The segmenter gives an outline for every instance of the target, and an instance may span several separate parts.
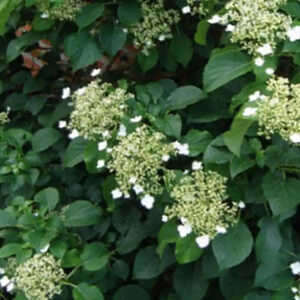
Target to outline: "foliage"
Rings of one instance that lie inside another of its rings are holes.
[[[41,299],[84,300],[216,300],[300,300],[300,241],[299,237],[300,171],[299,91],[300,81],[300,0],[294,0],[52,0],[1,0],[0,5],[0,193],[0,299],[31,300]]]

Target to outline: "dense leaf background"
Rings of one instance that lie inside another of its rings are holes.
[[[291,287],[297,284],[297,277],[292,275],[289,265],[300,258],[299,222],[300,184],[300,148],[289,144],[275,134],[270,141],[257,135],[257,124],[254,119],[244,117],[242,113],[250,94],[265,86],[266,74],[254,64],[252,57],[236,45],[232,45],[223,26],[209,24],[206,19],[184,14],[173,33],[173,38],[161,43],[146,55],[133,47],[131,34],[124,30],[142,18],[139,2],[135,0],[89,1],[72,22],[42,18],[33,0],[0,0],[0,86],[1,112],[10,106],[9,123],[0,128],[0,265],[4,266],[9,257],[16,257],[21,263],[50,243],[49,250],[61,263],[72,284],[64,286],[62,294],[54,299],[97,300],[105,299],[120,300],[293,300]],[[161,202],[148,212],[135,199],[112,199],[111,192],[116,186],[114,175],[95,167],[98,157],[97,144],[79,137],[71,141],[68,130],[58,128],[59,121],[68,119],[72,108],[62,97],[62,91],[66,86],[74,90],[86,85],[93,79],[90,72],[101,67],[101,80],[116,84],[121,79],[126,79],[130,90],[136,96],[136,110],[148,116],[152,126],[172,139],[190,144],[190,155],[173,162],[177,169],[185,169],[195,159],[201,160],[208,169],[215,170],[229,178],[228,191],[231,200],[245,203],[246,207],[240,212],[238,224],[226,233],[215,238],[207,248],[201,250],[196,243],[194,234],[180,239],[175,221],[164,223],[160,220],[164,205],[170,201],[167,194],[162,195]],[[267,63],[267,67],[275,67],[277,75],[288,77],[294,83],[300,83],[299,61],[300,43],[286,41],[279,44],[276,54]],[[300,23],[300,2],[295,0],[290,0],[284,10]],[[3,290],[0,295],[4,299],[26,300],[21,292],[10,295]],[[180,11],[185,1],[169,0],[167,5]],[[50,42],[49,49],[42,45],[42,40]],[[147,107],[147,113],[140,107]],[[32,210],[39,214],[35,217]]]

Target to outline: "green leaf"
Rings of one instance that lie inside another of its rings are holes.
[[[63,166],[69,168],[71,168],[83,161],[84,157],[84,152],[89,142],[81,137],[80,137],[71,141],[67,148],[65,153],[63,157]]]
[[[22,249],[22,245],[17,243],[9,243],[0,248],[0,258],[5,258],[10,256],[15,255]]]
[[[191,59],[193,55],[193,44],[189,37],[182,33],[174,35],[173,37],[170,46],[170,51],[175,59],[176,59],[176,61],[183,65],[185,67],[187,66]]]
[[[62,267],[66,268],[70,268],[75,267],[81,265],[81,261],[79,252],[77,249],[73,249],[67,252],[66,252],[62,260]]]
[[[155,247],[151,246],[149,246],[145,248],[140,250],[136,256],[134,263],[133,272],[133,277],[137,279],[150,279],[156,277],[161,274],[164,270],[169,264],[170,263],[167,258],[168,258],[168,254],[167,251],[166,251],[161,259],[159,257],[156,253],[155,251]]]
[[[206,98],[205,94],[201,89],[194,86],[188,85],[189,86],[184,86],[180,87],[173,91],[169,97],[167,98],[166,105],[166,109],[169,111],[176,110],[180,110],[185,108],[190,105],[197,103],[197,102]]]
[[[207,131],[200,131],[195,129],[191,129],[183,138],[183,143],[188,143],[189,147],[189,156],[192,157],[198,156],[199,154],[203,153],[212,140],[212,135]]]
[[[34,44],[39,41],[43,37],[42,33],[34,32],[27,32],[29,33],[24,33],[22,36],[17,38],[10,41],[7,47],[6,58],[7,56],[7,61],[10,62],[17,58],[21,53],[24,49],[26,47]]]
[[[112,56],[116,55],[119,50],[122,49],[125,43],[127,38],[127,34],[120,25],[111,23],[107,23],[107,24],[102,25],[100,29],[100,35],[99,37],[102,49],[111,56]]]
[[[41,191],[35,195],[34,200],[39,203],[42,207],[44,211],[44,212],[54,210],[59,201],[59,194],[57,190],[54,188],[50,187]]]
[[[125,285],[127,286],[123,286],[117,290],[113,297],[113,300],[149,300],[151,299],[148,293],[141,287],[137,285]]]
[[[254,120],[243,118],[242,119],[241,114],[238,114],[234,119],[234,120],[229,131],[225,132],[223,136],[224,137],[224,141],[229,150],[237,156],[239,157],[240,155],[240,151],[243,141],[244,137],[247,132],[249,128],[254,122]]]
[[[243,222],[238,222],[240,223],[229,229],[226,234],[222,235],[218,235],[212,242],[213,251],[217,261],[221,269],[227,269],[237,265],[244,261],[250,254],[252,249],[253,243],[253,239],[251,234],[247,227]]]
[[[158,243],[157,252],[160,256],[161,257],[166,247],[169,243],[174,243],[180,238],[178,234],[177,228],[177,224],[174,222],[168,222],[164,224],[163,225],[160,230],[158,236]]]
[[[167,114],[169,115],[165,115],[164,118],[160,118],[155,120],[155,124],[158,128],[161,131],[168,136],[170,136],[180,139],[182,126],[182,123],[180,115],[176,114],[176,115]]]
[[[86,32],[81,32],[77,33],[74,33],[66,37],[64,43],[64,48],[68,57],[69,57],[74,71],[78,70],[88,66],[94,63],[102,57],[102,53],[98,44],[94,38]]]
[[[1,0],[0,5],[0,36],[4,34],[5,32],[5,27],[6,23],[8,20],[10,15],[16,7],[17,8],[22,2],[22,0]]]
[[[76,16],[76,24],[78,25],[79,29],[86,27],[91,24],[101,16],[103,16],[102,15],[104,11],[104,4],[102,3],[95,3],[93,4],[85,5]]]
[[[256,161],[254,160],[249,159],[249,156],[237,157],[234,156],[230,164],[230,174],[232,178],[236,177],[237,175],[242,173],[254,166],[256,165]]]
[[[114,274],[123,280],[126,281],[128,278],[130,270],[128,265],[125,261],[118,259],[120,260],[116,260],[112,266],[112,267]]]
[[[148,55],[146,55],[141,52],[137,55],[138,62],[143,72],[145,73],[151,69],[157,64],[159,57],[158,51],[155,49],[151,49]]]
[[[297,206],[300,202],[300,181],[294,178],[288,178],[284,179],[281,173],[269,173],[264,177],[263,184],[263,188],[264,194],[268,201],[270,205],[272,211],[274,215],[279,215],[284,213]]]
[[[142,16],[142,12],[139,4],[138,1],[134,0],[132,0],[122,1],[118,8],[118,16],[122,24],[126,25],[128,26],[138,22]]]
[[[9,227],[11,227],[16,225],[17,221],[14,215],[10,212],[4,210],[0,210],[0,228]]]
[[[35,152],[39,152],[43,151],[47,149],[53,145],[62,137],[61,133],[57,130],[52,128],[43,128],[38,131],[33,135],[32,140],[32,145],[33,149]]]
[[[100,208],[96,207],[88,201],[79,200],[74,202],[66,207],[63,213],[63,218],[66,226],[69,227],[79,227],[93,225],[98,223],[101,215],[101,211]]]
[[[36,15],[34,18],[32,25],[34,31],[45,31],[50,29],[55,23],[55,21],[49,18],[41,18],[41,16],[40,15]]]
[[[109,253],[105,245],[99,242],[93,242],[95,243],[87,244],[85,246],[83,252],[80,257],[83,263],[83,267],[88,271],[95,271],[99,270],[104,267],[107,263],[109,258]]]
[[[207,45],[206,44],[207,33],[210,25],[206,20],[202,20],[204,21],[200,21],[197,26],[197,30],[194,37],[195,42],[203,46]]]
[[[175,290],[180,297],[180,300],[201,300],[205,295],[208,288],[208,281],[202,279],[201,265],[198,262],[193,264],[188,264],[180,267],[176,269],[174,276],[174,286]]]
[[[103,295],[97,286],[93,285],[90,285],[86,283],[80,283],[79,285],[74,288],[72,293],[74,300],[104,300],[104,296]]]
[[[236,78],[247,73],[252,70],[252,62],[250,58],[239,50],[235,49],[217,49],[219,50],[214,52],[204,70],[204,79],[203,77],[204,88],[206,92],[211,92],[227,83]]]
[[[179,264],[184,264],[189,263],[195,261],[199,259],[203,252],[203,249],[199,248],[195,241],[195,235],[191,234],[184,238],[179,238],[176,243],[175,253],[176,259]]]

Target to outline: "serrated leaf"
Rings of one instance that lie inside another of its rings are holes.
[[[212,55],[209,61],[205,67],[203,76],[204,90],[207,92],[211,92],[227,83],[236,78],[247,73],[252,70],[252,62],[249,56],[241,52],[237,49],[222,49],[224,50],[219,50]]]

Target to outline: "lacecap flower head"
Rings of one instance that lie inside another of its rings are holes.
[[[36,0],[36,4],[38,8],[41,12],[41,17],[44,18],[48,18],[62,20],[67,20],[71,21],[75,19],[76,15],[81,9],[85,3],[81,0],[64,0],[60,1],[42,0]]]
[[[129,93],[124,89],[119,87],[115,88],[112,84],[96,80],[91,82],[88,86],[79,89],[73,93],[72,98],[74,102],[74,109],[70,117],[70,121],[67,127],[71,130],[77,130],[78,135],[90,140],[99,140],[99,138],[108,139],[119,127],[120,121],[128,110],[127,101],[135,96]]]
[[[66,276],[58,261],[49,253],[45,254],[38,253],[17,267],[15,273],[14,280],[17,289],[22,290],[26,296],[30,300],[36,300],[34,299],[45,300],[52,299],[54,295],[61,293],[61,282]]]
[[[277,133],[285,140],[291,143],[300,145],[300,84],[291,84],[287,78],[279,77],[271,77],[267,83],[267,89],[270,93],[270,95],[263,98],[263,100],[258,101],[258,108],[257,112],[259,128],[258,134],[264,136],[269,140],[273,134]]]
[[[216,235],[226,233],[227,229],[238,221],[237,216],[238,207],[237,203],[229,203],[225,201],[227,199],[226,186],[227,178],[213,171],[204,171],[201,167],[197,169],[188,174],[184,175],[171,189],[170,194],[174,201],[173,203],[165,208],[164,216],[169,220],[173,218],[180,220],[181,224],[178,228],[180,236],[183,237],[192,232],[197,236],[196,241],[200,248],[205,248]]]
[[[196,0],[186,0],[186,7],[185,5],[182,9],[182,11],[184,14],[191,13],[189,14],[194,15],[198,14],[204,16],[211,12],[215,5],[216,4],[217,4],[221,1],[217,0],[200,0],[202,1]]]
[[[180,17],[179,13],[173,9],[166,10],[164,6],[164,0],[158,0],[154,2],[148,0],[140,0],[140,2],[142,13],[142,21],[134,25],[130,30],[134,37],[134,43],[137,48],[141,48],[144,53],[148,54],[150,49],[155,48],[158,43],[168,39],[172,38],[172,26],[180,21]]]
[[[224,24],[231,25],[231,42],[239,44],[250,53],[256,56],[261,56],[272,54],[278,41],[286,39],[288,30],[290,29],[292,21],[289,16],[279,11],[280,7],[286,4],[287,0],[231,0],[226,6],[226,14],[222,16],[220,23]]]
[[[114,147],[111,153],[112,160],[107,164],[110,171],[116,173],[116,180],[122,193],[126,195],[132,190],[143,200],[142,205],[149,207],[153,201],[152,197],[161,193],[163,189],[162,180],[162,174],[165,169],[165,158],[175,155],[175,149],[173,145],[167,142],[166,138],[162,133],[155,131],[150,127],[146,125],[142,125],[133,132],[124,137],[119,137],[120,143]]]

